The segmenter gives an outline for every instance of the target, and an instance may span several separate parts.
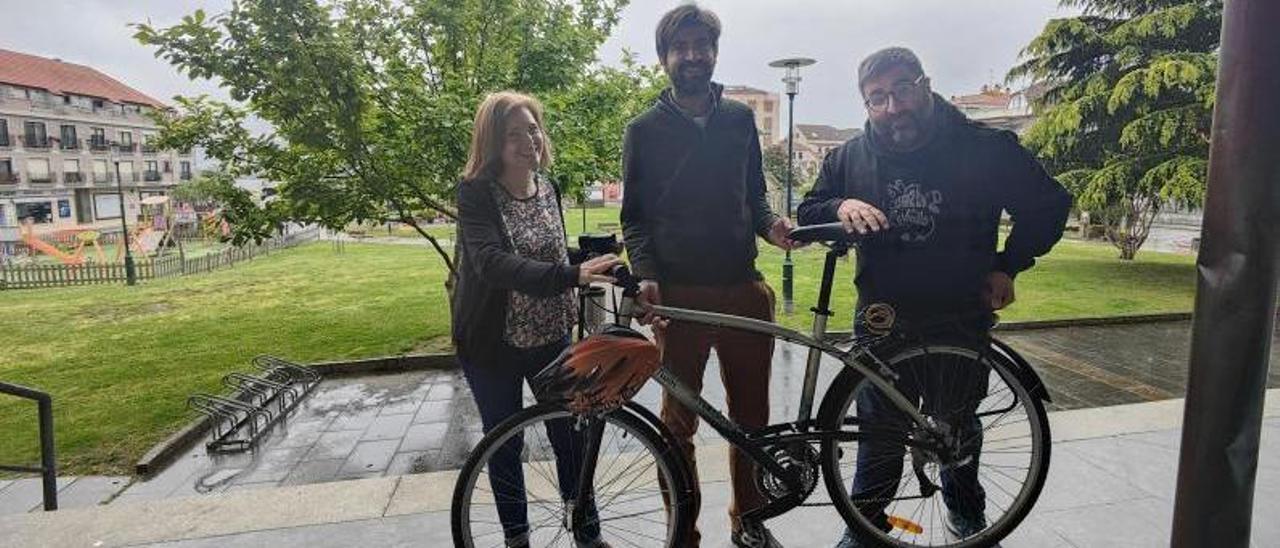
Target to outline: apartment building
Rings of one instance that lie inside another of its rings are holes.
[[[121,203],[117,188],[117,172],[123,190],[126,222],[136,221],[142,198],[166,194],[175,184],[193,177],[193,158],[189,153],[157,149],[153,144],[158,128],[148,114],[166,108],[164,104],[88,66],[0,49],[0,252],[20,241],[20,225],[29,218],[37,235],[72,230],[96,230],[107,233],[120,231]]]
[[[726,85],[722,96],[744,103],[753,111],[758,130],[761,148],[767,148],[783,137],[779,135],[779,107],[780,103],[779,94],[741,85]]]

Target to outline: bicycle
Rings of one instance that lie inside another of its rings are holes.
[[[796,228],[792,240],[828,246],[811,335],[761,320],[666,306],[652,306],[654,315],[676,322],[689,322],[754,332],[809,348],[798,413],[794,420],[747,432],[677,380],[664,365],[651,377],[757,464],[756,482],[767,503],[742,517],[757,524],[800,506],[832,505],[862,543],[874,546],[942,546],[965,548],[992,545],[1013,531],[1034,505],[1047,477],[1051,445],[1044,402],[1050,400],[1042,382],[1023,358],[982,329],[968,330],[973,318],[960,317],[913,325],[896,322],[890,307],[870,306],[858,321],[871,332],[829,341],[826,330],[836,262],[859,242],[838,223]],[[538,510],[517,544],[590,546],[600,538],[619,546],[674,546],[688,527],[688,473],[669,432],[653,412],[629,400],[615,407],[574,412],[566,395],[542,394],[542,401],[509,418],[481,439],[459,474],[451,517],[456,546],[513,545],[501,519],[488,519],[500,513],[504,503],[481,485],[489,460],[502,451],[516,450],[535,483],[505,505]],[[639,283],[622,265],[613,273],[624,299],[611,332],[640,337],[629,328]],[[823,354],[842,364],[814,413],[817,376]],[[884,480],[855,489],[850,480],[861,458],[864,474],[882,473]],[[830,502],[807,503],[822,477]],[[488,478],[490,485],[506,485],[510,478]]]

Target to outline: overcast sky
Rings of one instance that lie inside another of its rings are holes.
[[[781,92],[780,70],[767,67],[768,61],[783,57],[802,56],[818,59],[818,64],[805,69],[796,108],[797,122],[851,127],[863,123],[864,115],[852,78],[859,59],[882,46],[897,45],[912,47],[920,56],[938,91],[946,96],[976,92],[984,83],[1003,79],[1004,74],[1016,61],[1020,50],[1052,18],[1068,14],[1052,0],[704,0],[699,3],[719,13],[724,29],[715,80]],[[176,95],[205,93],[225,97],[212,82],[191,82],[134,40],[128,23],[150,20],[157,25],[169,25],[200,7],[213,14],[226,9],[229,0],[0,0],[0,11],[6,23],[0,37],[0,47],[90,65],[164,102]],[[599,53],[602,62],[615,63],[624,47],[636,52],[644,63],[656,63],[652,30],[664,11],[680,3],[675,0],[635,0],[623,13],[621,23]]]

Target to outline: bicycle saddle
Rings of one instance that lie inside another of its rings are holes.
[[[828,242],[855,243],[864,237],[862,234],[848,232],[840,222],[802,226],[794,229],[789,233],[788,238],[792,240],[804,243],[819,242]]]
[[[567,348],[552,362],[531,379],[530,385],[539,401],[566,401],[571,411],[578,413],[609,410],[620,406],[631,398],[658,369],[661,363],[660,352],[657,346],[639,333],[629,328],[618,326],[610,326],[597,333],[589,336]]]

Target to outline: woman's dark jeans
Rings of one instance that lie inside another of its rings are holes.
[[[483,429],[487,433],[523,408],[523,388],[525,383],[550,363],[570,344],[567,336],[562,340],[536,348],[520,349],[504,344],[494,353],[494,363],[475,363],[459,360],[480,412]],[[523,469],[521,459],[523,448],[523,432],[511,439],[492,455],[488,463],[490,480],[500,520],[508,539],[519,539],[529,531]],[[546,421],[547,434],[556,457],[556,464],[561,498],[567,501],[576,498],[585,438],[581,433],[575,433],[568,418]],[[587,520],[594,524],[579,532],[579,536],[589,539],[600,536],[594,510],[589,510]]]

